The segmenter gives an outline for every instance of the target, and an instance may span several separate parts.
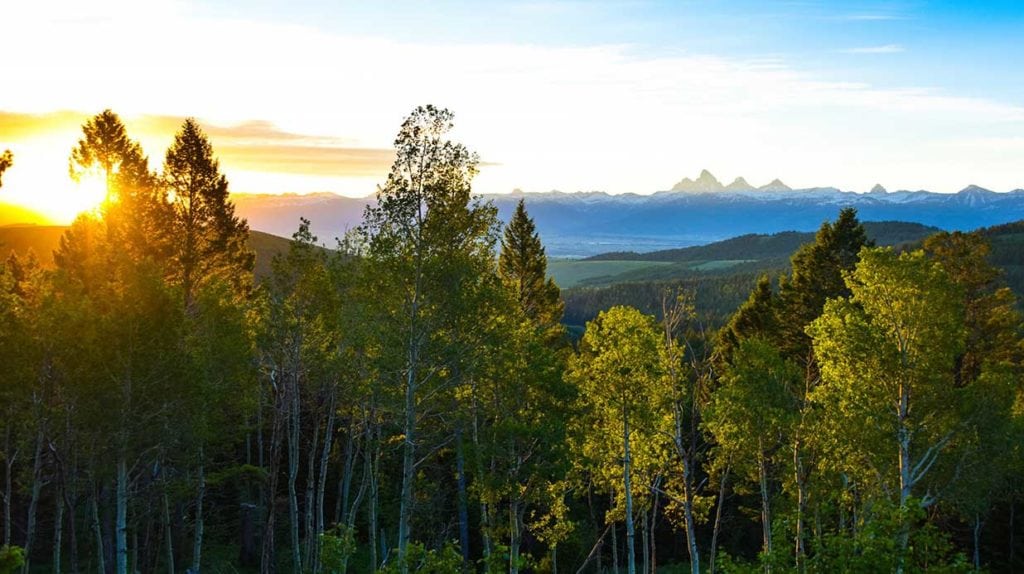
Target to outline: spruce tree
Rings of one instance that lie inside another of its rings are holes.
[[[173,213],[172,223],[164,229],[174,238],[170,275],[181,285],[187,308],[191,306],[197,290],[214,278],[228,280],[240,289],[251,275],[254,263],[254,254],[247,246],[249,231],[246,221],[237,217],[229,197],[227,178],[219,171],[219,163],[213,154],[212,145],[196,121],[190,118],[185,120],[165,158],[163,177]]]
[[[743,340],[757,337],[765,339],[777,338],[779,333],[779,319],[777,315],[778,299],[772,291],[771,280],[767,274],[763,274],[759,278],[747,301],[745,301],[731,318],[727,325],[719,332],[717,350],[717,354],[720,359],[726,362],[731,361],[732,356]]]
[[[547,257],[533,221],[526,212],[524,201],[520,200],[513,216],[505,230],[499,260],[499,273],[507,287],[512,290],[525,314],[539,325],[546,327],[557,325],[561,319],[564,305],[560,299],[559,287],[547,275]]]
[[[121,258],[123,263],[158,257],[166,251],[165,241],[161,241],[160,227],[167,205],[161,196],[153,175],[148,169],[148,160],[139,144],[131,139],[118,115],[108,109],[90,119],[82,126],[83,136],[72,150],[69,160],[69,174],[75,182],[92,173],[104,177],[107,195],[102,209],[105,240],[111,249],[107,256]],[[59,259],[71,253],[63,253],[72,246],[67,245],[76,233],[86,233],[80,226],[73,225],[68,236],[62,239]]]
[[[873,246],[873,242],[868,240],[863,226],[858,220],[856,210],[848,207],[841,210],[835,222],[825,222],[818,231],[814,242],[804,245],[791,258],[792,272],[788,280],[780,286],[780,317],[784,319],[781,324],[785,350],[792,358],[807,362],[808,369],[813,371],[813,360],[810,356],[810,341],[803,329],[820,315],[827,299],[850,296],[850,292],[844,281],[844,274],[853,270],[857,263],[860,250],[866,246]]]
[[[181,388],[190,390],[185,407],[187,414],[185,431],[193,437],[189,452],[195,455],[196,480],[192,571],[200,571],[204,531],[203,501],[205,496],[206,467],[210,449],[225,438],[217,417],[237,411],[240,398],[246,396],[246,365],[248,360],[240,307],[232,302],[245,295],[251,282],[254,256],[247,246],[249,231],[246,221],[238,218],[229,197],[227,179],[221,172],[210,142],[196,121],[189,117],[183,124],[165,157],[162,182],[169,205],[161,231],[168,249],[166,272],[171,282],[179,287],[187,316],[184,346],[191,370],[181,383]]]

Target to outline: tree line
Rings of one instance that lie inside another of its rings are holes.
[[[1019,562],[1013,522],[1021,487],[1021,320],[1014,298],[990,263],[982,236],[938,233],[918,251],[874,247],[852,209],[845,209],[793,256],[789,273],[763,278],[721,329],[704,324],[695,292],[679,288],[661,292],[659,310],[606,305],[577,340],[566,333],[560,289],[547,276],[545,250],[522,202],[504,229],[493,206],[470,194],[479,157],[450,138],[452,113],[426,105],[406,117],[395,140],[396,161],[359,227],[325,248],[302,219],[288,253],[275,258],[269,278],[255,282],[246,222],[237,217],[211,144],[195,120],[185,120],[156,172],[115,113],[106,111],[88,120],[68,162],[72,178],[103,177],[108,198],[96,212],[81,215],[63,236],[50,271],[33,256],[8,258],[0,269],[0,347],[4,481],[1,571],[108,572],[629,572],[899,572],[1010,569]]]

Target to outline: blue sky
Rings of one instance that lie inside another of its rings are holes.
[[[41,179],[64,186],[66,159],[81,117],[109,107],[122,114],[147,151],[157,159],[172,137],[174,121],[194,115],[209,129],[235,191],[263,193],[329,191],[351,195],[369,195],[386,174],[390,142],[403,116],[418,104],[434,103],[456,112],[457,136],[487,161],[474,187],[483,192],[573,190],[652,193],[707,168],[727,182],[741,175],[757,186],[777,177],[796,187],[827,185],[863,192],[878,182],[889,188],[954,192],[971,183],[1002,191],[1024,186],[1024,2],[871,2],[682,0],[678,1],[393,2],[172,0],[53,0],[14,4],[0,21],[0,53],[8,55],[0,101],[0,145],[14,150],[19,165],[4,177],[7,197],[32,197]]]
[[[786,1],[734,1],[710,0],[648,1],[559,0],[520,2],[425,1],[367,2],[257,0],[243,3],[219,1],[202,7],[212,15],[250,17],[310,25],[340,34],[379,36],[438,44],[520,43],[556,46],[627,44],[638,53],[653,56],[682,52],[704,53],[743,58],[778,58],[807,71],[868,82],[892,82],[941,88],[978,96],[995,95],[1024,100],[1024,75],[1020,63],[1024,46],[1024,1],[909,1],[867,2],[798,0]]]

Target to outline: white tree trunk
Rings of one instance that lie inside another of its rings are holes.
[[[99,515],[98,498],[98,493],[94,485],[93,491],[93,495],[91,499],[91,505],[93,517],[93,521],[92,525],[95,537],[96,547],[97,570],[98,574],[106,574],[104,555],[104,544]]]
[[[116,552],[116,574],[128,574],[127,518],[128,494],[128,478],[127,463],[123,454],[117,463],[116,496],[116,522],[115,526]]]
[[[762,506],[763,549],[764,553],[769,556],[772,554],[772,532],[770,504],[768,492],[767,465],[766,457],[763,448],[762,441],[759,437],[758,441],[759,449],[758,453],[759,473],[760,490]],[[766,563],[765,570],[771,572],[770,563]]]
[[[328,467],[330,454],[333,446],[333,436],[336,417],[335,408],[335,392],[332,388],[330,399],[328,403],[328,417],[320,460],[319,474],[316,497],[316,520],[314,538],[314,572],[318,574],[321,568],[319,552],[320,546],[319,541],[326,528],[324,503],[328,474]]]
[[[167,572],[171,573],[175,572],[175,566],[173,540],[173,534],[171,528],[169,506],[169,502],[165,482],[163,496],[163,525],[167,565]]]
[[[192,574],[199,574],[201,566],[201,555],[204,531],[203,505],[204,501],[206,485],[205,480],[205,466],[204,451],[202,446],[200,446],[199,453],[198,478],[196,496],[195,525],[194,533],[193,548]]]
[[[405,389],[405,406],[403,464],[398,535],[398,558],[402,574],[408,574],[409,569],[406,561],[407,549],[410,538],[410,523],[412,514],[413,492],[413,484],[415,476],[415,462],[416,400],[418,349],[415,344],[411,344],[407,369]]]
[[[631,488],[631,464],[630,431],[628,415],[624,411],[623,419],[624,427],[624,462],[623,466],[624,470],[624,483],[626,506],[625,512],[626,528],[626,534],[627,570],[628,574],[636,574],[635,545],[634,540],[635,536],[633,516],[633,504]]]
[[[60,574],[62,570],[61,567],[62,558],[61,554],[62,548],[64,501],[62,487],[58,485],[57,492],[55,496],[54,538],[53,541],[53,556],[52,561],[54,574]]]
[[[35,530],[37,509],[42,487],[42,456],[44,435],[41,422],[38,431],[35,452],[33,467],[33,479],[30,502],[28,512],[26,528],[25,549],[25,559],[22,571],[25,573],[29,572],[31,551]]]
[[[715,561],[717,550],[717,542],[721,524],[722,510],[724,503],[724,499],[729,469],[728,464],[722,471],[718,497],[716,507],[715,519],[713,527],[711,546],[709,556],[709,574],[715,574]],[[699,568],[697,574],[699,574]]]
[[[290,521],[290,535],[292,550],[292,571],[298,573],[302,573],[302,560],[299,536],[299,516],[297,500],[296,483],[300,459],[300,421],[298,380],[292,380],[288,391],[289,395],[289,405],[288,416],[289,424],[287,436],[288,458],[289,469],[288,476],[289,511]]]

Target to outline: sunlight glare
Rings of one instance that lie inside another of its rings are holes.
[[[39,215],[45,224],[69,225],[79,214],[96,210],[102,205],[106,198],[105,177],[97,171],[84,174],[76,184],[69,176],[67,169],[68,144],[66,139],[52,140],[37,140],[11,146],[16,164],[4,175],[3,188],[0,192],[0,201],[25,208]]]

